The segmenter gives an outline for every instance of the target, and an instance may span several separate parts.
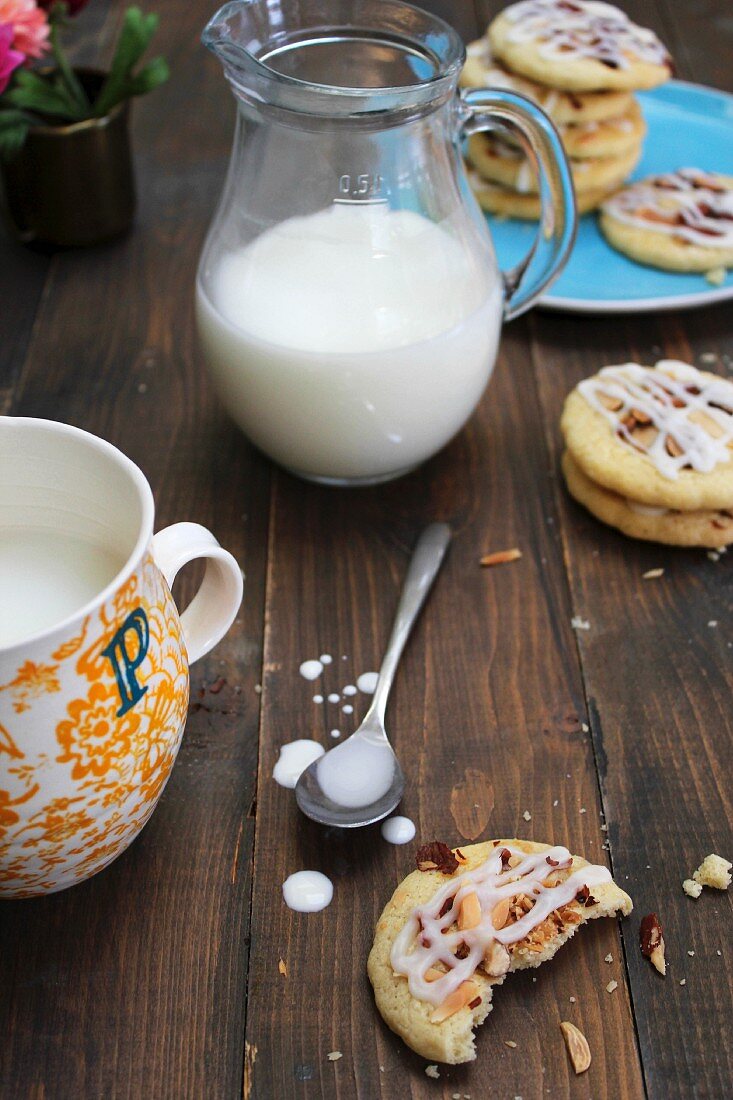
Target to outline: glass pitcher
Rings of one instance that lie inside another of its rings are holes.
[[[206,26],[202,40],[221,60],[238,105],[233,152],[221,200],[201,255],[196,292],[198,332],[215,384],[230,414],[256,446],[289,470],[308,479],[335,485],[373,484],[404,474],[440,450],[460,429],[476,407],[493,370],[502,320],[524,312],[561,271],[573,244],[576,220],[572,181],[560,141],[548,118],[524,97],[502,90],[455,91],[465,52],[458,34],[439,18],[396,0],[237,0],[224,6]],[[460,154],[465,136],[489,128],[510,129],[538,170],[542,213],[534,248],[517,268],[502,274],[498,269],[487,224],[470,190]]]

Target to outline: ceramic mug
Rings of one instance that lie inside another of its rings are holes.
[[[57,891],[90,877],[114,860],[140,832],[157,804],[179,749],[188,708],[190,664],[208,652],[229,629],[241,604],[243,581],[238,563],[203,526],[179,522],[153,536],[154,504],[150,486],[139,468],[110,444],[74,427],[40,419],[0,417],[0,897],[21,897]],[[203,582],[188,608],[180,615],[169,590],[180,567],[199,557],[207,560]]]

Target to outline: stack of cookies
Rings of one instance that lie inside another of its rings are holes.
[[[664,360],[651,369],[634,363],[608,367],[578,385],[567,398],[560,423],[566,444],[561,466],[571,495],[598,518],[632,537],[674,545],[719,549],[733,543],[733,382],[678,361]]]
[[[464,87],[499,87],[518,92],[535,101],[555,121],[570,162],[580,214],[593,209],[623,184],[640,158],[646,127],[634,91],[658,86],[669,78],[672,70],[671,57],[653,32],[635,25],[617,8],[590,0],[523,0],[503,10],[489,25],[485,39],[469,44],[461,82]],[[471,184],[483,209],[504,215],[525,218],[539,218],[539,188],[531,165],[510,137],[484,133],[472,135],[468,144]]]

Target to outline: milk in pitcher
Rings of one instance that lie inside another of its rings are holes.
[[[459,430],[479,400],[493,369],[502,317],[502,286],[497,270],[472,261],[450,230],[413,211],[389,209],[385,204],[336,204],[323,211],[282,221],[243,247],[221,252],[200,277],[197,289],[197,316],[202,345],[220,393],[231,415],[254,443],[281,464],[307,477],[338,483],[374,482],[398,475],[432,455]]]

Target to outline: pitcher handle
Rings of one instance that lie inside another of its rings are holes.
[[[530,251],[522,261],[503,275],[505,290],[504,320],[511,320],[527,310],[560,274],[570,255],[577,231],[577,217],[575,195],[570,168],[558,132],[546,114],[530,100],[519,94],[503,90],[486,89],[462,90],[461,98],[469,113],[462,117],[461,135],[466,135],[505,126],[517,137],[538,178],[541,212],[537,235]]]
[[[165,528],[153,537],[153,557],[170,588],[178,571],[187,563],[198,558],[206,558],[206,571],[201,585],[190,604],[180,615],[189,663],[193,663],[212,649],[228,631],[240,607],[243,593],[243,575],[234,557],[221,547],[213,535],[202,525],[182,521]]]

